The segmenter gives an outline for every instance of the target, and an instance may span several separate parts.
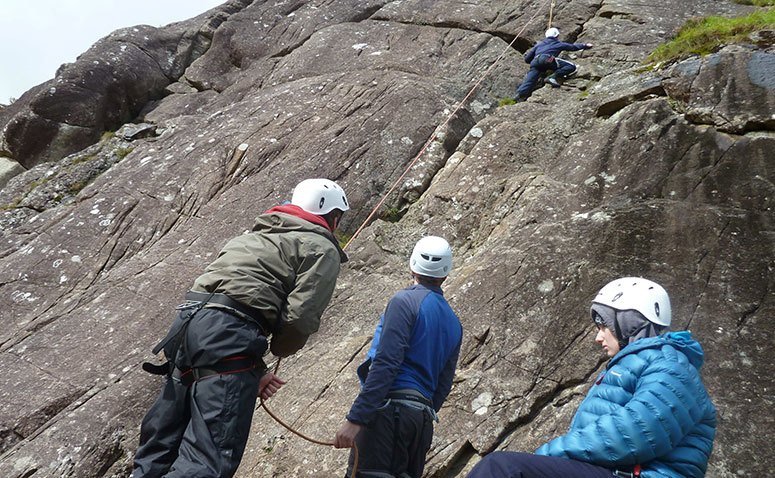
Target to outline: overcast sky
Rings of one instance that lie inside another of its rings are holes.
[[[161,26],[174,22],[191,18],[227,1],[225,0],[0,0],[0,103],[7,104],[10,98],[17,98],[30,88],[52,78],[61,64],[73,61],[99,39],[120,28],[142,24]]]

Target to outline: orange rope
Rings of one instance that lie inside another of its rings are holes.
[[[271,411],[269,410],[260,394],[259,390],[259,402],[261,407],[278,423],[289,431],[295,434],[306,441],[316,444],[326,446],[334,446],[333,442],[324,441],[312,438],[296,430],[287,424]],[[355,478],[357,474],[359,454],[357,445],[353,444],[353,465],[350,477]],[[277,363],[275,364],[274,373],[276,375],[279,368],[280,360],[279,357]]]
[[[553,19],[553,12],[555,5],[555,0],[552,0],[552,2],[550,7],[548,23],[547,29],[552,27]]]
[[[326,446],[334,446],[333,442],[317,440],[302,433],[289,426],[270,410],[266,405],[263,398],[259,397],[260,405],[274,420],[288,430],[306,441],[316,444]],[[353,449],[353,465],[350,477],[355,477],[357,472],[359,454],[357,445],[354,444]]]

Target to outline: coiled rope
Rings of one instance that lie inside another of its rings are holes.
[[[444,121],[434,131],[438,131],[449,124],[452,119],[471,97],[485,79],[511,49],[517,40],[545,7],[549,4],[549,27],[552,23],[555,0],[546,0],[533,14],[509,44],[472,87],[466,95]],[[398,178],[383,196],[342,249],[346,250],[349,246],[360,234],[383,205],[389,195],[394,191],[431,144],[437,137],[438,133],[434,132]],[[324,446],[334,446],[333,442],[314,439],[296,430],[284,422],[267,407],[263,399],[259,396],[260,406],[278,423],[292,433],[309,442]],[[353,446],[353,466],[351,470],[351,478],[355,478],[357,474],[358,462],[358,447]],[[279,368],[280,360],[278,359],[274,371],[276,375]]]

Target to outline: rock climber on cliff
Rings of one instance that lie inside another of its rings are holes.
[[[462,325],[444,297],[441,287],[452,267],[452,250],[445,239],[435,236],[426,236],[416,243],[408,263],[414,284],[398,292],[391,298],[379,322],[366,361],[357,369],[362,387],[334,441],[336,448],[351,447],[357,443],[359,465],[357,474],[358,478],[421,478],[433,434],[433,421],[450,391],[462,341]],[[351,475],[354,457],[351,452],[347,478]]]
[[[530,69],[517,90],[515,100],[519,102],[527,100],[538,86],[542,76],[550,72],[554,72],[546,81],[553,87],[559,87],[565,79],[575,74],[578,68],[576,64],[558,57],[562,51],[577,51],[592,48],[592,43],[566,43],[559,40],[560,31],[553,27],[546,30],[545,39],[540,41],[525,53],[524,58],[525,62],[530,64]]]
[[[646,279],[627,277],[611,282],[601,289],[591,305],[591,316],[598,329],[595,340],[611,358],[579,407],[568,432],[543,445],[533,454],[510,452],[495,452],[484,457],[469,474],[467,478],[554,478],[563,476],[581,478],[640,477],[644,478],[673,477],[701,478],[705,474],[716,430],[716,411],[700,378],[699,369],[703,362],[703,349],[687,331],[665,333],[671,324],[671,307],[668,295],[660,285]]]
[[[169,363],[164,366],[143,365],[148,371],[168,375],[162,391],[142,422],[139,447],[134,459],[133,478],[232,477],[244,454],[257,395],[268,400],[285,382],[266,369],[262,358],[268,347],[275,356],[286,357],[302,349],[310,335],[318,330],[321,316],[332,296],[341,263],[348,260],[333,234],[349,205],[344,192],[335,182],[325,179],[307,179],[296,185],[290,204],[274,207],[259,216],[253,230],[228,241],[217,257],[195,281],[165,339],[154,350],[154,354],[163,349]]]

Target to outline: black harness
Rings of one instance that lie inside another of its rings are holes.
[[[167,375],[188,387],[194,382],[215,375],[222,375],[239,373],[253,370],[259,367],[259,363],[255,358],[247,356],[233,356],[225,358],[214,364],[204,367],[193,367],[181,369],[176,366],[174,362],[180,348],[184,343],[185,332],[191,321],[206,304],[211,303],[222,305],[238,312],[241,316],[257,325],[264,337],[270,329],[257,309],[240,303],[221,293],[203,293],[190,291],[184,296],[188,303],[178,307],[181,312],[180,320],[171,328],[165,337],[151,351],[156,354],[163,350],[168,360],[162,364],[155,364],[148,362],[141,364],[144,371],[156,375]]]

